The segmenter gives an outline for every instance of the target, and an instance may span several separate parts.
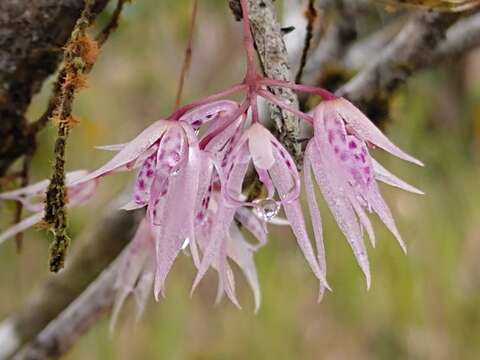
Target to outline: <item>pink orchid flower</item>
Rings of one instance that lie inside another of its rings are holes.
[[[395,145],[364,115],[347,100],[339,98],[334,100],[325,101],[318,105],[314,113],[314,138],[308,143],[304,160],[304,177],[308,202],[314,227],[314,234],[318,243],[323,243],[320,215],[316,202],[311,173],[312,168],[317,182],[328,205],[340,228],[346,237],[366,278],[367,287],[370,287],[370,277],[369,263],[362,235],[364,228],[373,244],[375,244],[375,237],[372,226],[366,212],[375,212],[396,238],[405,252],[406,247],[397,229],[391,212],[380,193],[376,179],[410,192],[422,194],[421,191],[409,185],[389,172],[371,157],[368,150],[368,145],[376,146],[401,159],[423,166],[421,162],[402,151]]]
[[[26,209],[34,213],[34,214],[28,217],[1,233],[0,234],[0,243],[8,239],[42,221],[44,214],[43,210],[46,190],[48,188],[49,180],[44,180],[34,184],[8,192],[0,193],[0,200],[12,200],[21,202]],[[95,194],[97,182],[94,180],[87,181],[77,185],[72,184],[89,173],[85,170],[77,170],[66,174],[67,202],[67,207],[70,208],[77,206],[89,200]]]
[[[376,179],[411,192],[422,193],[386,170],[369,155],[368,146],[376,146],[404,160],[421,165],[419,161],[402,151],[389,140],[352,104],[323,89],[266,78],[258,74],[255,67],[253,42],[249,26],[247,0],[240,0],[243,16],[244,43],[247,60],[247,72],[242,82],[225,90],[181,107],[164,119],[154,123],[129,143],[102,148],[119,152],[106,164],[80,180],[78,184],[121,170],[138,170],[131,200],[123,209],[147,208],[146,216],[125,258],[124,270],[119,276],[118,308],[131,291],[143,300],[143,288],[153,288],[155,297],[164,292],[166,277],[180,251],[188,246],[198,271],[192,287],[192,292],[211,267],[219,274],[218,300],[225,293],[232,302],[239,306],[235,293],[235,284],[229,260],[236,262],[242,269],[253,291],[256,309],[261,301],[253,253],[266,243],[266,223],[273,222],[281,207],[304,255],[320,285],[320,297],[329,286],[326,280],[326,263],[320,214],[315,197],[311,170],[339,226],[349,242],[370,286],[370,272],[362,234],[364,228],[373,242],[374,232],[366,212],[375,212],[404,247],[391,213],[378,189]],[[310,241],[299,199],[301,180],[294,161],[286,149],[261,122],[258,110],[258,96],[314,126],[314,137],[307,145],[304,162],[304,178],[310,215],[313,225],[315,244]],[[323,100],[313,113],[304,113],[278,99],[271,91],[274,86],[316,94]],[[242,192],[245,178],[250,170],[254,170],[267,192],[267,198],[248,201]],[[237,221],[257,238],[258,244],[249,244],[242,236],[237,225]],[[245,92],[245,98],[239,103],[224,98],[240,91]]]

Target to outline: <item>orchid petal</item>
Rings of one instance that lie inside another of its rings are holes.
[[[194,221],[195,215],[192,209],[192,205],[195,201],[198,189],[200,167],[199,163],[200,153],[198,146],[190,146],[188,150],[188,160],[184,168],[176,175],[170,177],[167,194],[165,196],[165,204],[167,204],[168,211],[164,211],[163,220],[156,238],[156,245],[157,267],[155,279],[154,291],[156,299],[164,286],[165,279],[172,265],[186,238],[194,239]]]
[[[260,306],[261,300],[261,295],[257,272],[253,259],[253,253],[250,249],[249,245],[239,230],[235,225],[232,225],[230,229],[230,238],[228,242],[228,255],[240,268],[242,270],[249,285],[252,290],[254,296],[255,312],[257,312]]]
[[[206,123],[211,121],[221,114],[224,113],[233,113],[240,106],[236,102],[229,100],[219,100],[196,107],[180,117],[178,121],[184,122],[194,127],[198,127]]]
[[[127,143],[120,143],[122,144],[117,144],[105,145],[95,146],[95,148],[99,150],[112,151],[116,152],[119,151],[123,150],[127,145]]]
[[[140,224],[134,237],[129,245],[122,253],[118,261],[121,261],[121,264],[114,287],[117,292],[114,302],[110,324],[110,332],[113,333],[120,311],[129,294],[133,292],[136,285],[137,281],[143,270],[149,254],[153,249],[152,242],[152,237],[147,220],[143,220]]]
[[[345,121],[354,134],[363,140],[373,144],[381,148],[395,156],[406,161],[411,162],[423,167],[423,163],[406,153],[394,144],[355,106],[347,100],[343,98],[338,98],[336,99],[322,102],[319,106],[325,108],[326,113],[332,113],[341,118]]]
[[[344,234],[352,249],[356,259],[366,278],[367,288],[370,288],[371,278],[368,257],[362,236],[360,227],[356,219],[355,213],[350,201],[345,193],[347,190],[334,179],[336,170],[329,168],[322,159],[322,155],[310,143],[307,147],[307,152],[313,168],[316,180],[325,199],[339,227]],[[329,162],[330,165],[334,165],[336,162]]]
[[[249,150],[252,157],[252,160],[256,168],[268,170],[272,166],[275,161],[273,154],[273,149],[268,134],[270,133],[263,126],[258,123],[255,123],[248,129],[246,133],[248,137]]]
[[[382,221],[389,230],[395,237],[405,254],[407,251],[406,246],[397,228],[391,212],[388,206],[385,202],[381,195],[377,186],[375,185],[371,192],[370,199],[373,209],[378,215]]]
[[[134,161],[152,146],[157,141],[161,138],[165,131],[174,124],[173,122],[164,120],[158,120],[144,130],[136,137],[131,141],[109,161],[98,169],[74,183],[89,181],[113,171],[129,163]]]
[[[16,224],[12,226],[0,234],[0,244],[6,240],[20,233],[38,223],[43,219],[44,215],[43,211],[42,211],[24,219]]]
[[[316,277],[328,288],[328,284],[321,270],[306,229],[304,218],[302,212],[301,206],[298,200],[295,200],[288,203],[284,203],[283,207],[299,246]],[[291,178],[288,174],[288,166],[278,158],[278,154],[276,154],[276,162],[269,171],[275,186],[281,198],[286,196],[290,192],[293,182]]]
[[[266,245],[267,241],[267,234],[266,227],[260,221],[253,213],[253,212],[243,207],[241,207],[236,210],[235,217],[240,223],[243,226],[258,240],[258,244],[253,249],[257,249]]]
[[[306,191],[307,202],[311,216],[317,252],[317,257],[320,269],[326,280],[327,266],[326,268],[325,250],[323,236],[323,228],[320,211],[317,203],[316,196],[313,185],[310,160],[307,153],[304,159],[304,180]],[[323,297],[325,287],[324,283],[320,283],[319,300]]]
[[[425,193],[420,190],[410,185],[396,176],[390,172],[374,159],[372,157],[372,163],[375,175],[375,178],[387,184],[404,190],[409,192],[418,194],[422,195]]]

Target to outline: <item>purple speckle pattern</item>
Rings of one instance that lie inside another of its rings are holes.
[[[135,182],[134,189],[133,198],[136,204],[141,205],[146,205],[150,198],[151,185],[152,185],[154,178],[154,170],[156,163],[156,153],[147,158],[144,162],[140,168]]]

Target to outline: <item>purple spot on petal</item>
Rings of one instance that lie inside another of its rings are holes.
[[[354,149],[358,146],[357,145],[354,141],[350,141],[349,143],[349,147],[350,149]]]
[[[334,136],[333,131],[329,130],[328,133],[328,140],[330,144],[333,144]]]

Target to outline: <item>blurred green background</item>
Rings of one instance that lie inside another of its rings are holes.
[[[141,321],[135,325],[131,303],[126,307],[113,338],[108,335],[108,318],[100,323],[72,349],[65,359],[473,359],[480,359],[480,86],[480,58],[478,54],[416,76],[392,100],[392,117],[385,130],[396,143],[426,163],[424,170],[378,154],[382,164],[427,193],[422,197],[384,188],[384,193],[396,217],[399,228],[408,245],[408,256],[404,255],[391,235],[375,220],[378,247],[369,249],[373,279],[372,288],[368,291],[348,245],[336,226],[327,209],[323,206],[329,281],[335,292],[326,294],[323,302],[317,304],[317,283],[288,230],[271,227],[269,243],[256,257],[263,297],[260,311],[254,315],[252,296],[242,277],[237,275],[242,311],[226,301],[215,307],[216,276],[210,274],[191,299],[188,293],[195,273],[190,258],[181,255],[168,279],[166,299],[156,304],[152,298]],[[186,41],[191,1],[138,1],[127,7],[121,26],[104,48],[89,80],[89,87],[80,93],[75,104],[75,112],[82,122],[73,130],[68,149],[68,169],[95,168],[112,155],[94,149],[95,145],[124,142],[154,120],[171,113]],[[198,25],[194,41],[193,62],[184,93],[184,102],[220,89],[242,78],[243,70],[240,27],[233,20],[224,1],[200,1]],[[49,275],[47,269],[48,236],[44,232],[31,230],[25,234],[24,252],[17,257],[13,241],[3,244],[0,250],[0,319],[14,310],[26,299],[33,288]],[[111,177],[103,182],[94,201],[70,212],[70,231],[76,247],[98,215],[131,179],[131,174]],[[42,179],[49,175],[55,130],[51,124],[41,137],[39,150],[34,159],[33,179]],[[51,88],[48,83],[31,108],[31,119],[42,113]],[[2,205],[2,227],[12,220],[13,206]]]

